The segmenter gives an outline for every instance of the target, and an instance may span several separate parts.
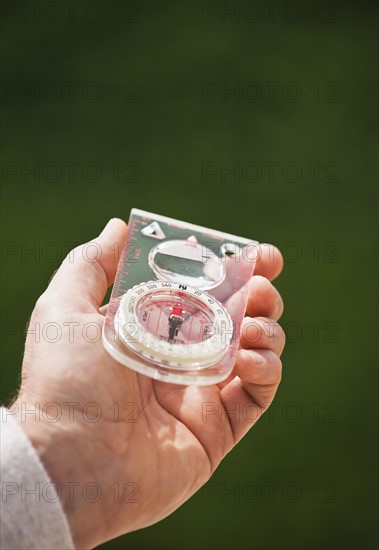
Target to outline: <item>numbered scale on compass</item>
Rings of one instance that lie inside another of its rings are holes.
[[[193,287],[172,282],[152,281],[132,287],[122,298],[115,319],[115,327],[123,343],[136,354],[156,364],[178,368],[202,368],[213,365],[224,357],[228,350],[233,334],[233,324],[228,312],[217,300],[205,292]]]

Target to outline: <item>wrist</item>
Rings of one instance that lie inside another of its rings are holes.
[[[15,418],[21,425],[38,455],[51,481],[55,485],[61,504],[69,525],[75,548],[82,549],[91,548],[103,542],[100,531],[101,525],[97,503],[90,491],[96,485],[90,475],[91,469],[85,471],[82,449],[77,446],[78,441],[83,445],[83,439],[78,432],[73,437],[74,425],[68,426],[59,421],[54,423],[38,417],[22,418],[20,414],[15,414]]]

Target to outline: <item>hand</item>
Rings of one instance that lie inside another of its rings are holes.
[[[280,295],[270,282],[282,270],[282,257],[276,249],[264,245],[251,282],[241,346],[232,376],[223,384],[203,387],[174,385],[156,381],[136,373],[115,361],[104,349],[100,335],[105,310],[101,306],[108,287],[114,280],[118,262],[114,242],[122,249],[128,232],[125,223],[113,218],[95,241],[102,253],[98,261],[89,261],[88,254],[97,252],[95,246],[77,247],[65,260],[36,304],[29,327],[23,364],[21,389],[14,408],[51,478],[58,486],[76,547],[89,548],[125,533],[153,524],[170,514],[199,489],[210,477],[222,459],[246,433],[272,402],[281,377],[281,355],[284,345],[283,331],[276,322],[284,311]],[[36,407],[43,413],[37,423],[34,415],[21,413]],[[46,335],[37,340],[34,330]],[[241,411],[240,418],[235,413],[236,409]]]

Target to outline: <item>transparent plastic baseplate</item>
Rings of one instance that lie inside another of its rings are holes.
[[[103,342],[106,349],[117,361],[134,370],[157,380],[186,385],[208,385],[218,383],[226,379],[232,372],[239,346],[240,333],[247,302],[249,280],[253,274],[258,252],[258,242],[136,209],[132,209],[129,221],[128,239],[121,256],[103,330]]]

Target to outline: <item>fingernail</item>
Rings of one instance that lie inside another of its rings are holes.
[[[251,360],[256,364],[261,364],[264,362],[264,358],[258,353],[252,350],[241,350],[241,354],[244,358],[250,362]]]

